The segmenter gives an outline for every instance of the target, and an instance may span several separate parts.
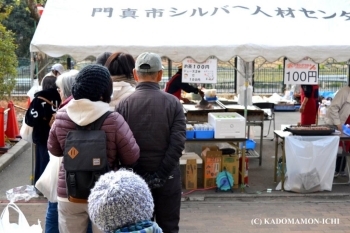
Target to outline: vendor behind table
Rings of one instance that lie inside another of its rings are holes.
[[[186,98],[182,98],[181,95],[181,90],[186,91],[184,92],[191,93],[200,94],[202,98],[204,96],[204,92],[200,89],[191,85],[188,83],[183,83],[182,80],[182,65],[180,65],[179,64],[177,73],[167,82],[165,89],[165,91],[175,96],[180,100],[183,100],[185,104],[191,102]]]
[[[308,125],[317,124],[316,120],[318,112],[318,104],[319,106],[318,100],[319,94],[318,89],[319,89],[318,85],[301,85],[301,105],[299,111],[301,114],[301,122],[300,120],[301,125]]]

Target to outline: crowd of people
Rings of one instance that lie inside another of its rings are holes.
[[[174,233],[179,232],[180,210],[182,188],[181,183],[179,161],[185,146],[186,121],[182,106],[177,96],[160,89],[159,83],[162,79],[163,71],[162,61],[158,54],[147,52],[139,55],[136,60],[129,54],[119,52],[113,53],[105,52],[98,57],[95,64],[88,65],[80,70],[65,70],[61,64],[55,64],[50,72],[43,79],[40,87],[33,97],[25,118],[28,125],[33,127],[33,141],[36,145],[35,183],[44,172],[49,161],[50,155],[64,158],[65,148],[68,133],[77,128],[90,125],[109,112],[100,129],[106,133],[106,153],[109,171],[99,176],[86,203],[75,203],[68,194],[65,159],[59,159],[59,171],[57,175],[57,199],[48,201],[45,232],[52,233],[141,232],[159,232]],[[193,87],[195,93],[201,94],[201,90]]]
[[[106,133],[106,154],[108,162],[109,172],[101,174],[90,194],[86,203],[71,202],[67,194],[67,179],[64,160],[59,160],[59,171],[57,179],[57,198],[48,202],[45,231],[47,233],[146,232],[156,232],[175,233],[179,232],[181,196],[182,192],[179,161],[185,146],[186,120],[180,100],[187,102],[181,96],[181,90],[204,96],[203,92],[196,87],[182,83],[182,66],[178,67],[178,71],[167,83],[165,90],[161,90],[159,84],[163,75],[163,68],[160,56],[149,51],[139,55],[136,60],[130,54],[119,52],[106,52],[97,57],[96,64],[88,65],[80,70],[65,70],[61,64],[52,65],[52,71],[45,76],[38,91],[31,97],[31,102],[25,117],[25,122],[33,128],[33,141],[36,145],[34,183],[40,178],[49,162],[50,155],[64,157],[67,134],[78,127],[84,127],[90,125],[109,112],[100,129]],[[341,131],[344,124],[350,123],[350,87],[346,86],[339,90],[329,105],[324,120],[326,124],[331,125]],[[319,106],[318,85],[301,85],[300,90],[301,105],[300,109],[302,125],[316,124]],[[344,172],[345,163],[337,159],[335,177]],[[350,145],[346,145],[346,150],[350,151]]]

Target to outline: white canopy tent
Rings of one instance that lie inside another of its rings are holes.
[[[30,46],[30,52],[42,52],[52,57],[59,57],[65,55],[69,55],[79,62],[92,55],[96,57],[106,51],[113,52],[119,51],[131,54],[135,57],[144,52],[155,52],[176,62],[181,62],[185,57],[190,57],[201,63],[211,56],[223,61],[228,61],[234,57],[238,57],[244,60],[244,74],[246,81],[252,75],[248,63],[261,56],[271,63],[282,57],[286,57],[293,62],[298,62],[307,56],[319,64],[329,58],[333,58],[339,62],[349,61],[350,55],[350,41],[347,35],[350,24],[350,0],[282,0],[225,0],[205,1],[201,0],[179,1],[150,0],[146,1],[134,0],[121,1],[113,0],[48,0]],[[245,100],[247,99],[247,92],[245,92]],[[245,101],[245,110],[247,105]]]
[[[224,62],[238,56],[248,63],[258,57],[262,57],[271,62],[281,57],[286,57],[293,62],[297,62],[308,56],[319,64],[328,58],[333,58],[339,62],[347,61],[350,57],[350,41],[347,35],[350,24],[350,0],[339,0],[335,1],[323,0],[265,0],[241,0],[229,1],[225,0],[205,1],[194,0],[190,1],[172,1],[150,0],[146,1],[132,0],[125,1],[107,0],[48,0],[44,12],[33,37],[30,47],[31,52],[42,52],[52,57],[59,57],[63,55],[68,55],[79,61],[91,55],[97,56],[106,51],[122,51],[136,56],[145,51],[151,51],[178,62],[189,56],[198,62],[204,61],[209,57],[213,56]]]

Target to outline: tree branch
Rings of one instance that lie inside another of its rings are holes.
[[[34,0],[27,0],[28,8],[29,8],[31,17],[38,23],[40,19],[40,16],[37,9],[37,2]]]

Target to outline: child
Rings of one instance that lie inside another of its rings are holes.
[[[145,181],[138,175],[130,171],[121,169],[116,172],[112,171],[101,176],[91,191],[88,201],[88,206],[90,218],[95,224],[100,229],[107,233],[133,232],[136,233],[161,233],[162,231],[157,223],[150,221],[153,215],[154,205],[153,199],[149,188]]]

